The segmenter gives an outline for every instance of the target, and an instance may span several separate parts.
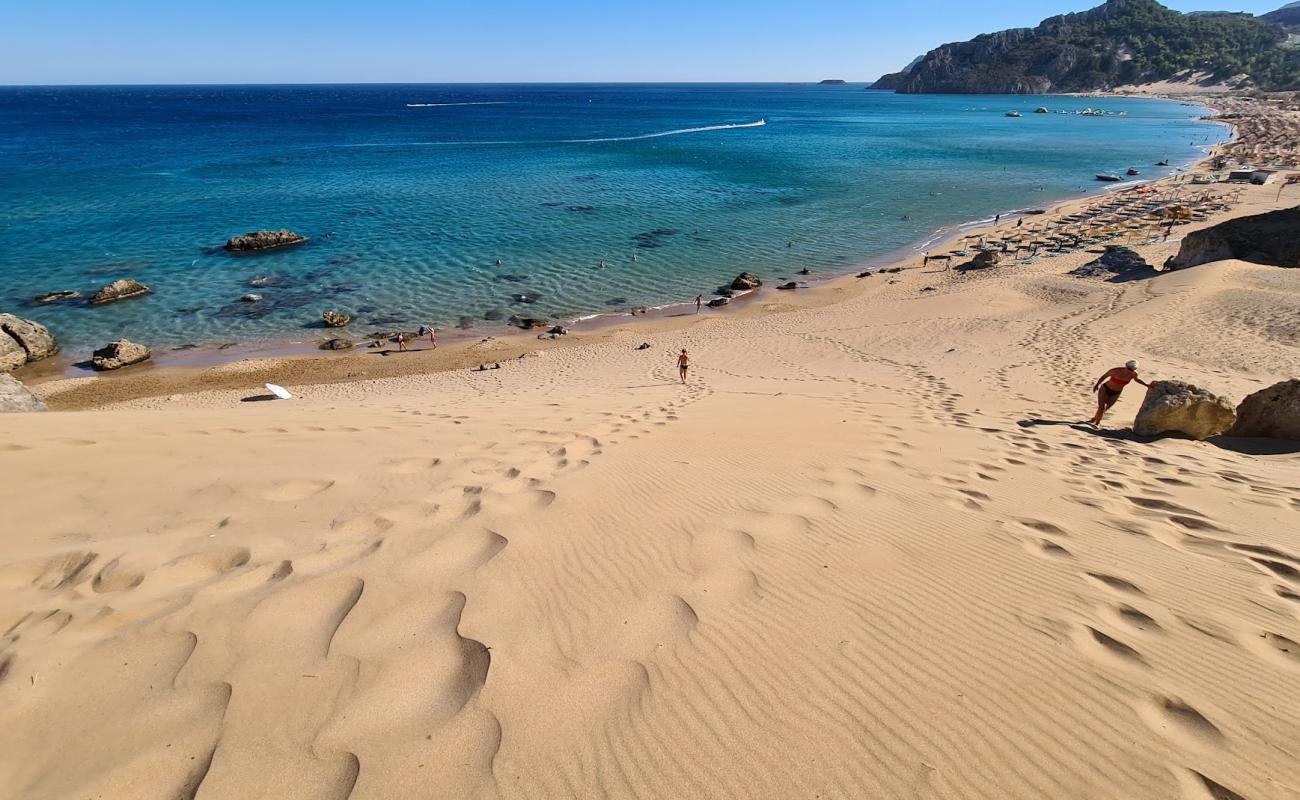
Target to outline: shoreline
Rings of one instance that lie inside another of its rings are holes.
[[[63,353],[17,370],[16,375],[56,410],[99,407],[128,399],[187,393],[212,388],[248,387],[255,376],[260,382],[288,382],[290,374],[297,385],[331,384],[362,378],[441,372],[525,357],[528,353],[602,342],[635,330],[647,335],[708,320],[726,320],[748,315],[754,303],[766,307],[778,296],[780,309],[824,306],[823,294],[838,294],[861,273],[912,269],[925,252],[996,230],[1000,225],[1031,217],[1048,223],[1066,215],[1076,205],[1143,187],[1170,185],[1214,159],[1214,150],[1236,139],[1237,127],[1231,120],[1222,120],[1229,134],[1197,158],[1158,178],[1099,185],[1096,190],[1050,200],[1038,208],[1010,209],[989,217],[944,225],[924,239],[829,273],[795,276],[799,288],[794,292],[776,290],[772,282],[750,292],[738,293],[729,304],[695,313],[692,301],[669,302],[637,313],[598,311],[572,319],[551,321],[570,330],[569,335],[551,339],[541,328],[528,331],[509,325],[466,329],[440,328],[438,348],[423,347],[419,338],[408,339],[409,351],[399,352],[394,343],[374,348],[367,337],[358,338],[356,348],[339,352],[319,349],[332,332],[346,337],[346,331],[322,329],[323,336],[306,341],[297,336],[231,345],[215,343],[156,351],[152,360],[120,372],[101,373],[90,370],[85,361]],[[405,357],[412,363],[396,369],[375,367],[366,356]],[[1210,97],[1190,101],[1205,112],[1197,118],[1221,116],[1225,111],[1209,103]],[[99,386],[103,398],[91,397]]]

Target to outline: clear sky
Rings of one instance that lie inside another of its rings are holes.
[[[1034,25],[1042,18],[1099,4],[1100,0],[998,0],[991,2],[916,0],[536,0],[206,0],[3,0],[0,4],[0,84],[117,83],[796,81],[836,78],[865,82],[897,69],[935,45],[1002,28]],[[1265,14],[1288,0],[1178,0],[1171,5],[1183,11],[1225,9]]]

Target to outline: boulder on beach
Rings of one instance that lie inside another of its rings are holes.
[[[733,280],[730,286],[731,289],[737,291],[743,291],[755,289],[761,286],[762,282],[756,274],[749,272],[743,272]]]
[[[1133,430],[1139,436],[1154,436],[1175,431],[1200,440],[1228,431],[1236,421],[1236,412],[1231,401],[1226,397],[1215,395],[1206,390],[1182,381],[1155,381],[1150,384],[1134,422]]]
[[[99,305],[147,295],[153,291],[148,287],[133,279],[119,279],[103,287],[94,293],[89,299],[89,303],[93,305]]]
[[[1292,208],[1227,220],[1211,227],[1190,233],[1183,239],[1178,253],[1166,261],[1164,270],[1174,270],[1222,260],[1235,259],[1266,265],[1300,269],[1300,206]]]
[[[958,267],[959,270],[975,270],[992,268],[998,266],[1001,260],[1001,253],[994,250],[979,251],[970,261]],[[882,270],[888,272],[898,270]]]
[[[1154,276],[1160,273],[1140,255],[1128,247],[1116,245],[1107,245],[1103,254],[1098,258],[1084,264],[1068,273],[1077,277],[1097,277],[1115,281],[1121,281]]]
[[[73,290],[60,291],[52,292],[36,296],[33,301],[43,305],[73,299],[81,297],[81,292]]]
[[[569,333],[568,329],[560,325],[555,325],[546,332],[553,336],[564,336]]]
[[[345,313],[334,310],[328,310],[322,313],[322,319],[326,327],[334,328],[346,326],[352,321],[352,317]]]
[[[12,413],[46,411],[47,407],[23,384],[9,375],[0,374],[0,413]]]
[[[94,351],[92,358],[92,367],[99,371],[111,371],[142,362],[150,359],[151,355],[149,350],[146,346],[123,339],[111,343],[103,348]]]
[[[326,350],[335,350],[333,351],[352,349],[355,345],[351,340],[343,338],[332,338],[321,344],[319,349]]]
[[[273,230],[261,230],[250,232],[244,235],[230,238],[225,245],[226,250],[234,252],[245,252],[266,250],[294,245],[305,242],[308,238],[287,229]]]
[[[730,298],[726,297],[717,297],[710,300],[707,305],[712,308],[716,308],[724,306],[730,303]]]
[[[0,373],[6,373],[19,368],[27,363],[27,354],[18,343],[6,335],[0,334]]]
[[[9,314],[0,314],[0,345],[0,372],[13,370],[26,363],[39,360],[56,354],[59,348],[57,343],[46,327],[38,323]]]
[[[1236,409],[1237,421],[1227,432],[1229,436],[1252,437],[1266,437],[1278,439],[1300,441],[1300,379],[1292,379],[1278,383],[1247,396]]]

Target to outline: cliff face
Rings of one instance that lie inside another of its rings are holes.
[[[1183,15],[1152,0],[1113,0],[1088,11],[1049,18],[1035,28],[1010,29],[935,48],[904,71],[882,77],[874,87],[908,93],[996,93],[1029,94],[1096,90],[1122,84],[1166,79],[1185,69],[1203,70],[1223,77],[1245,74],[1267,89],[1300,86],[1300,52],[1284,47],[1286,36],[1281,26],[1246,15],[1225,14]]]

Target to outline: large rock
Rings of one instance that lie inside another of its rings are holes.
[[[1154,276],[1158,274],[1157,270],[1135,251],[1125,246],[1107,245],[1103,255],[1067,273],[1079,277],[1098,277],[1118,281]]]
[[[1228,432],[1229,436],[1262,437],[1300,441],[1300,379],[1292,379],[1274,385],[1247,396],[1236,409],[1237,421]]]
[[[20,382],[8,375],[0,375],[0,413],[28,412],[47,411],[46,405],[37,398]]]
[[[332,338],[320,345],[320,349],[325,350],[345,350],[352,349],[355,345],[351,340],[343,338]]]
[[[1215,395],[1203,389],[1181,381],[1153,381],[1150,386],[1135,419],[1133,429],[1137,435],[1152,436],[1170,432],[1177,432],[1202,440],[1230,429],[1236,420],[1236,413],[1232,402],[1225,397]]]
[[[6,335],[0,334],[0,373],[6,373],[19,368],[27,363],[27,355],[25,350],[13,339]]]
[[[1214,226],[1190,233],[1183,239],[1179,252],[1165,263],[1165,270],[1174,270],[1227,259],[1237,259],[1265,265],[1294,268],[1300,268],[1300,206],[1262,214],[1231,219]]]
[[[349,324],[353,320],[350,315],[334,310],[328,310],[322,313],[322,319],[326,327],[334,328],[343,327]]]
[[[12,341],[24,352],[24,363],[39,360],[55,354],[59,348],[54,338],[44,326],[32,321],[20,318],[10,314],[0,314],[0,337]],[[0,353],[0,362],[12,361],[12,353],[7,357]],[[0,371],[8,371],[1,366]]]
[[[740,291],[756,289],[762,285],[762,283],[758,276],[750,272],[743,272],[733,280],[730,286],[732,290]]]
[[[66,290],[52,292],[36,296],[34,302],[44,305],[78,298],[81,296],[81,292],[74,290]]]
[[[1001,258],[1000,252],[993,250],[987,250],[979,252],[969,261],[959,267],[960,270],[984,269],[996,267],[999,265]]]
[[[122,339],[109,344],[105,347],[94,351],[92,358],[92,367],[99,371],[108,371],[118,369],[148,360],[151,355],[149,349],[145,346]]]
[[[89,299],[89,304],[98,305],[143,296],[151,292],[150,288],[132,279],[119,279],[103,287],[92,295]]]
[[[226,242],[225,247],[228,251],[239,252],[260,251],[299,244],[306,241],[306,237],[286,229],[281,229],[277,231],[265,230],[253,231],[241,236],[232,237]]]

